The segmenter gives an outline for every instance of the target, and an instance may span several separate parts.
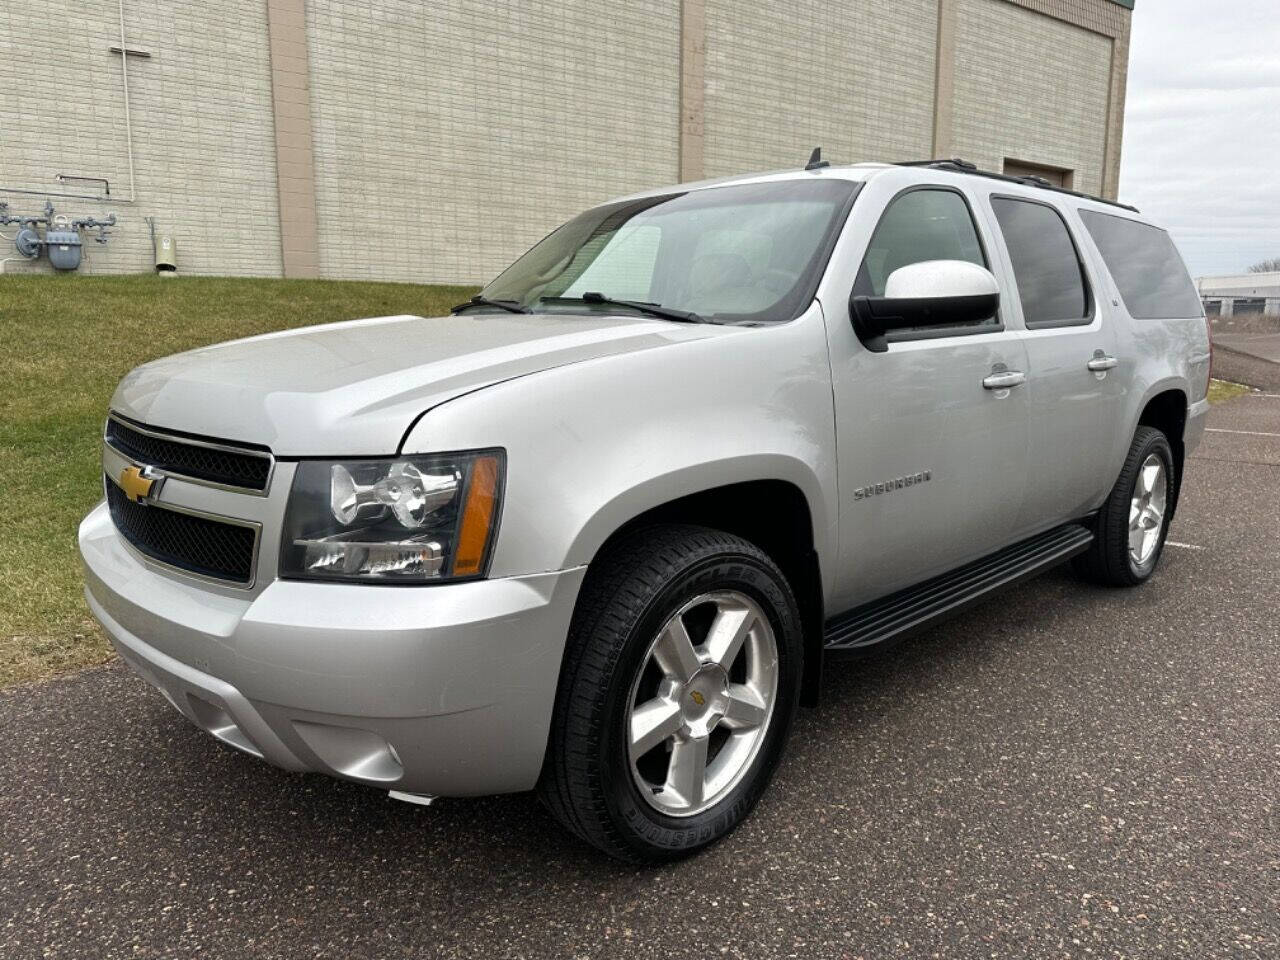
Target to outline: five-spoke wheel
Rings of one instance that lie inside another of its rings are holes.
[[[1145,458],[1138,472],[1129,511],[1129,552],[1134,563],[1140,565],[1147,563],[1158,543],[1163,527],[1167,493],[1164,463],[1158,454],[1152,453]]]
[[[773,629],[757,604],[740,591],[717,591],[692,598],[670,617],[653,640],[629,697],[628,733],[631,770],[644,798],[662,812],[675,816],[695,815],[713,805],[742,779],[761,745],[776,700],[778,651]]]
[[[1093,523],[1095,538],[1088,552],[1072,561],[1076,570],[1090,580],[1113,586],[1134,586],[1147,580],[1156,568],[1172,516],[1177,491],[1174,453],[1166,435],[1156,428],[1144,425],[1137,428],[1127,456],[1113,488]]]
[[[803,663],[803,641],[798,607],[788,582],[775,562],[756,546],[736,536],[706,528],[671,525],[638,530],[610,545],[592,566],[581,591],[566,650],[540,792],[548,807],[567,828],[616,858],[651,862],[686,855],[726,834],[746,817],[764,790],[779,760],[797,704]]]

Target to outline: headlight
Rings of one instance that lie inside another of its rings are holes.
[[[280,577],[328,580],[373,580],[392,583],[417,583],[483,576],[487,568],[501,503],[504,462],[502,451],[481,451],[472,453],[405,457],[388,460],[306,461],[298,463],[287,509],[281,550]]]

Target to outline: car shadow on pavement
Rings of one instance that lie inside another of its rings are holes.
[[[118,759],[139,771],[132,783],[135,801],[144,801],[153,838],[178,847],[196,840],[211,850],[261,842],[311,872],[320,864],[326,872],[359,862],[367,869],[438,871],[469,866],[487,874],[494,870],[551,870],[598,877],[631,875],[635,868],[611,862],[563,830],[531,793],[492,797],[440,799],[428,807],[391,800],[380,790],[319,775],[282,772],[215,741],[182,719],[138,680],[130,676],[119,678],[132,689],[124,699],[132,749]],[[941,693],[984,663],[1008,659],[1011,647],[1026,640],[1010,628],[1003,605],[1065,595],[1083,588],[1066,573],[1050,575],[900,645],[854,660],[835,660],[828,664],[820,706],[799,711],[788,755],[766,799],[748,829],[770,830],[770,817],[790,804],[796,784],[813,782],[812,767],[843,765],[845,778],[857,770],[860,750],[877,751],[872,739],[897,720],[911,730],[912,714],[934,692]],[[730,852],[738,841],[732,836],[703,856]],[[837,788],[843,777],[824,775],[826,782]]]

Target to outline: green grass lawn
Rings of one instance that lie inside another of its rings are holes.
[[[223,278],[95,277],[71,276],[0,276],[0,352],[7,375],[0,401],[0,484],[7,501],[0,529],[0,685],[38,679],[109,658],[109,647],[84,608],[75,533],[80,519],[100,497],[99,445],[103,420],[113,388],[128,370],[147,360],[219,341],[287,328],[361,317],[404,313],[437,316],[475,291],[471,288],[352,282]]]
[[[0,276],[0,351],[8,379],[0,401],[0,486],[7,499],[0,531],[0,686],[42,678],[109,658],[109,647],[85,609],[75,537],[77,523],[100,497],[99,443],[104,416],[113,387],[128,370],[147,360],[210,343],[280,329],[353,318],[402,313],[437,316],[475,291],[468,287],[438,287],[352,282],[221,278],[93,277],[73,276]],[[1214,381],[1209,398],[1217,403],[1249,388]]]
[[[1211,403],[1220,403],[1238,396],[1251,392],[1252,388],[1244,385],[1228,381],[1216,380],[1211,380],[1208,393],[1208,398]]]

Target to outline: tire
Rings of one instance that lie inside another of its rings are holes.
[[[1123,467],[1113,489],[1094,522],[1095,539],[1089,550],[1073,561],[1074,570],[1086,580],[1105,585],[1129,587],[1140,585],[1150,578],[1159,562],[1176,503],[1178,481],[1172,449],[1166,435],[1153,427],[1140,426],[1136,432]],[[1140,539],[1130,526],[1136,522],[1149,527],[1149,539],[1135,552],[1131,538]],[[1160,467],[1154,489],[1146,493],[1138,487],[1153,475],[1152,465],[1158,462]],[[1143,495],[1148,496],[1150,507],[1159,502],[1159,517],[1137,508]]]
[[[629,862],[662,862],[686,856],[726,835],[750,813],[764,791],[780,759],[798,704],[803,652],[801,621],[797,603],[783,574],[765,553],[741,538],[701,527],[668,525],[639,530],[614,544],[592,565],[582,589],[569,632],[544,766],[538,789],[543,802],[568,830],[612,857]],[[640,738],[632,755],[632,733],[645,729],[636,716],[657,706],[664,721],[652,727],[653,745]],[[723,639],[745,633],[735,654]],[[701,784],[695,775],[699,750],[706,765]],[[691,645],[677,645],[677,619]],[[714,644],[708,626],[719,623]],[[677,733],[665,734],[671,723],[680,725]],[[687,650],[683,659],[670,651]]]

